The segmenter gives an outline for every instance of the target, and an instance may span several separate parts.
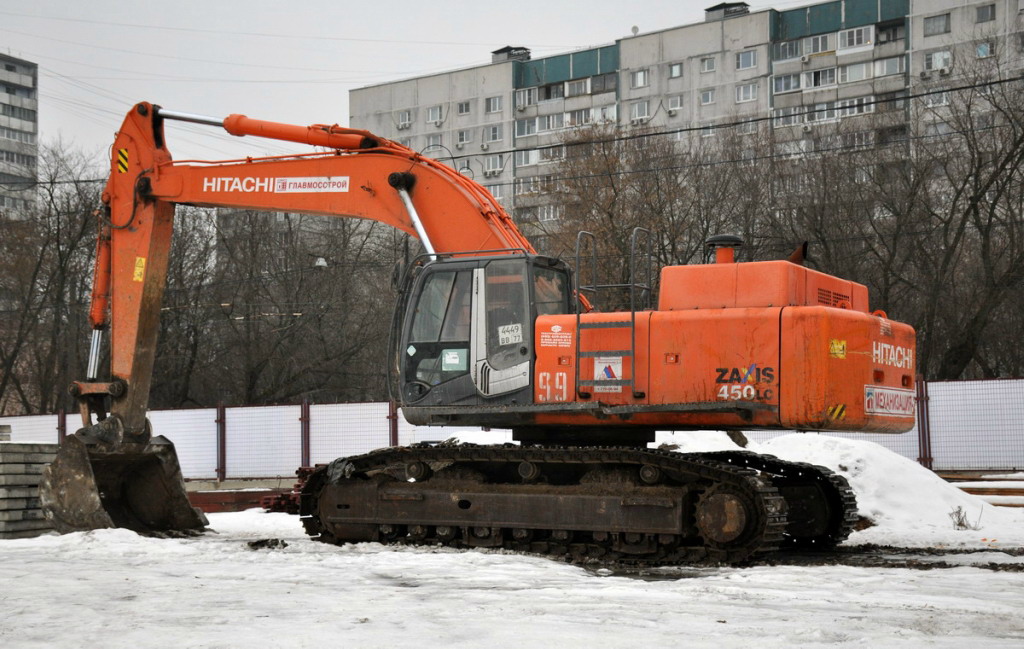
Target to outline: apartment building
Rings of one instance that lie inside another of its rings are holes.
[[[38,69],[37,64],[0,53],[0,217],[14,210],[23,210],[31,204],[38,152]]]
[[[641,129],[681,140],[710,139],[725,132],[766,135],[777,153],[798,155],[824,146],[871,146],[904,139],[913,120],[936,119],[933,110],[926,116],[906,99],[919,91],[926,94],[987,65],[1010,71],[1022,67],[1020,13],[1024,0],[972,2],[961,0],[835,0],[784,10],[750,11],[746,2],[723,3],[707,8],[704,21],[626,37],[610,44],[533,60],[526,48],[505,47],[492,53],[491,64],[360,88],[350,92],[350,125],[371,130],[446,162],[483,183],[523,225],[558,218],[560,207],[545,191],[562,150],[559,144],[571,130],[597,125],[624,130]]]

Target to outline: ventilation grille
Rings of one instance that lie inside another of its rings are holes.
[[[842,302],[850,303],[850,296],[822,288],[818,288],[818,303],[827,306],[837,306]]]

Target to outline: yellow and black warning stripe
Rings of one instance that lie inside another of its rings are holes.
[[[128,170],[128,161],[129,161],[127,148],[118,149],[118,173],[126,173]]]
[[[837,404],[830,407],[827,411],[829,419],[836,420],[840,420],[845,419],[846,413],[846,404]]]

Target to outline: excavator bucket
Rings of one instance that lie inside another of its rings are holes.
[[[87,443],[72,435],[61,444],[54,462],[44,468],[40,489],[41,506],[46,517],[60,533],[119,527],[130,529],[144,535],[174,535],[199,533],[208,523],[205,515],[188,501],[179,463],[172,443],[163,436],[154,437],[146,444],[121,443],[111,447]]]

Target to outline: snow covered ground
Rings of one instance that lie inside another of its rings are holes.
[[[977,566],[992,563],[1024,563],[1024,511],[995,508],[954,488],[920,467],[873,444],[811,435],[790,435],[759,446],[755,450],[829,466],[850,478],[862,511],[876,526],[854,534],[847,543],[955,549],[958,553],[933,558],[962,567],[919,570],[841,566],[764,565],[748,568],[688,568],[634,575],[591,570],[546,559],[498,552],[392,547],[370,544],[338,548],[306,540],[296,517],[258,511],[210,515],[214,532],[192,540],[145,539],[122,529],[0,542],[0,647],[292,647],[621,647],[879,647],[1022,648],[1024,637],[1024,572],[997,572]],[[687,449],[730,447],[725,435],[677,436]],[[283,538],[288,547],[253,551],[247,541]],[[959,508],[976,530],[954,530],[949,513]]]

